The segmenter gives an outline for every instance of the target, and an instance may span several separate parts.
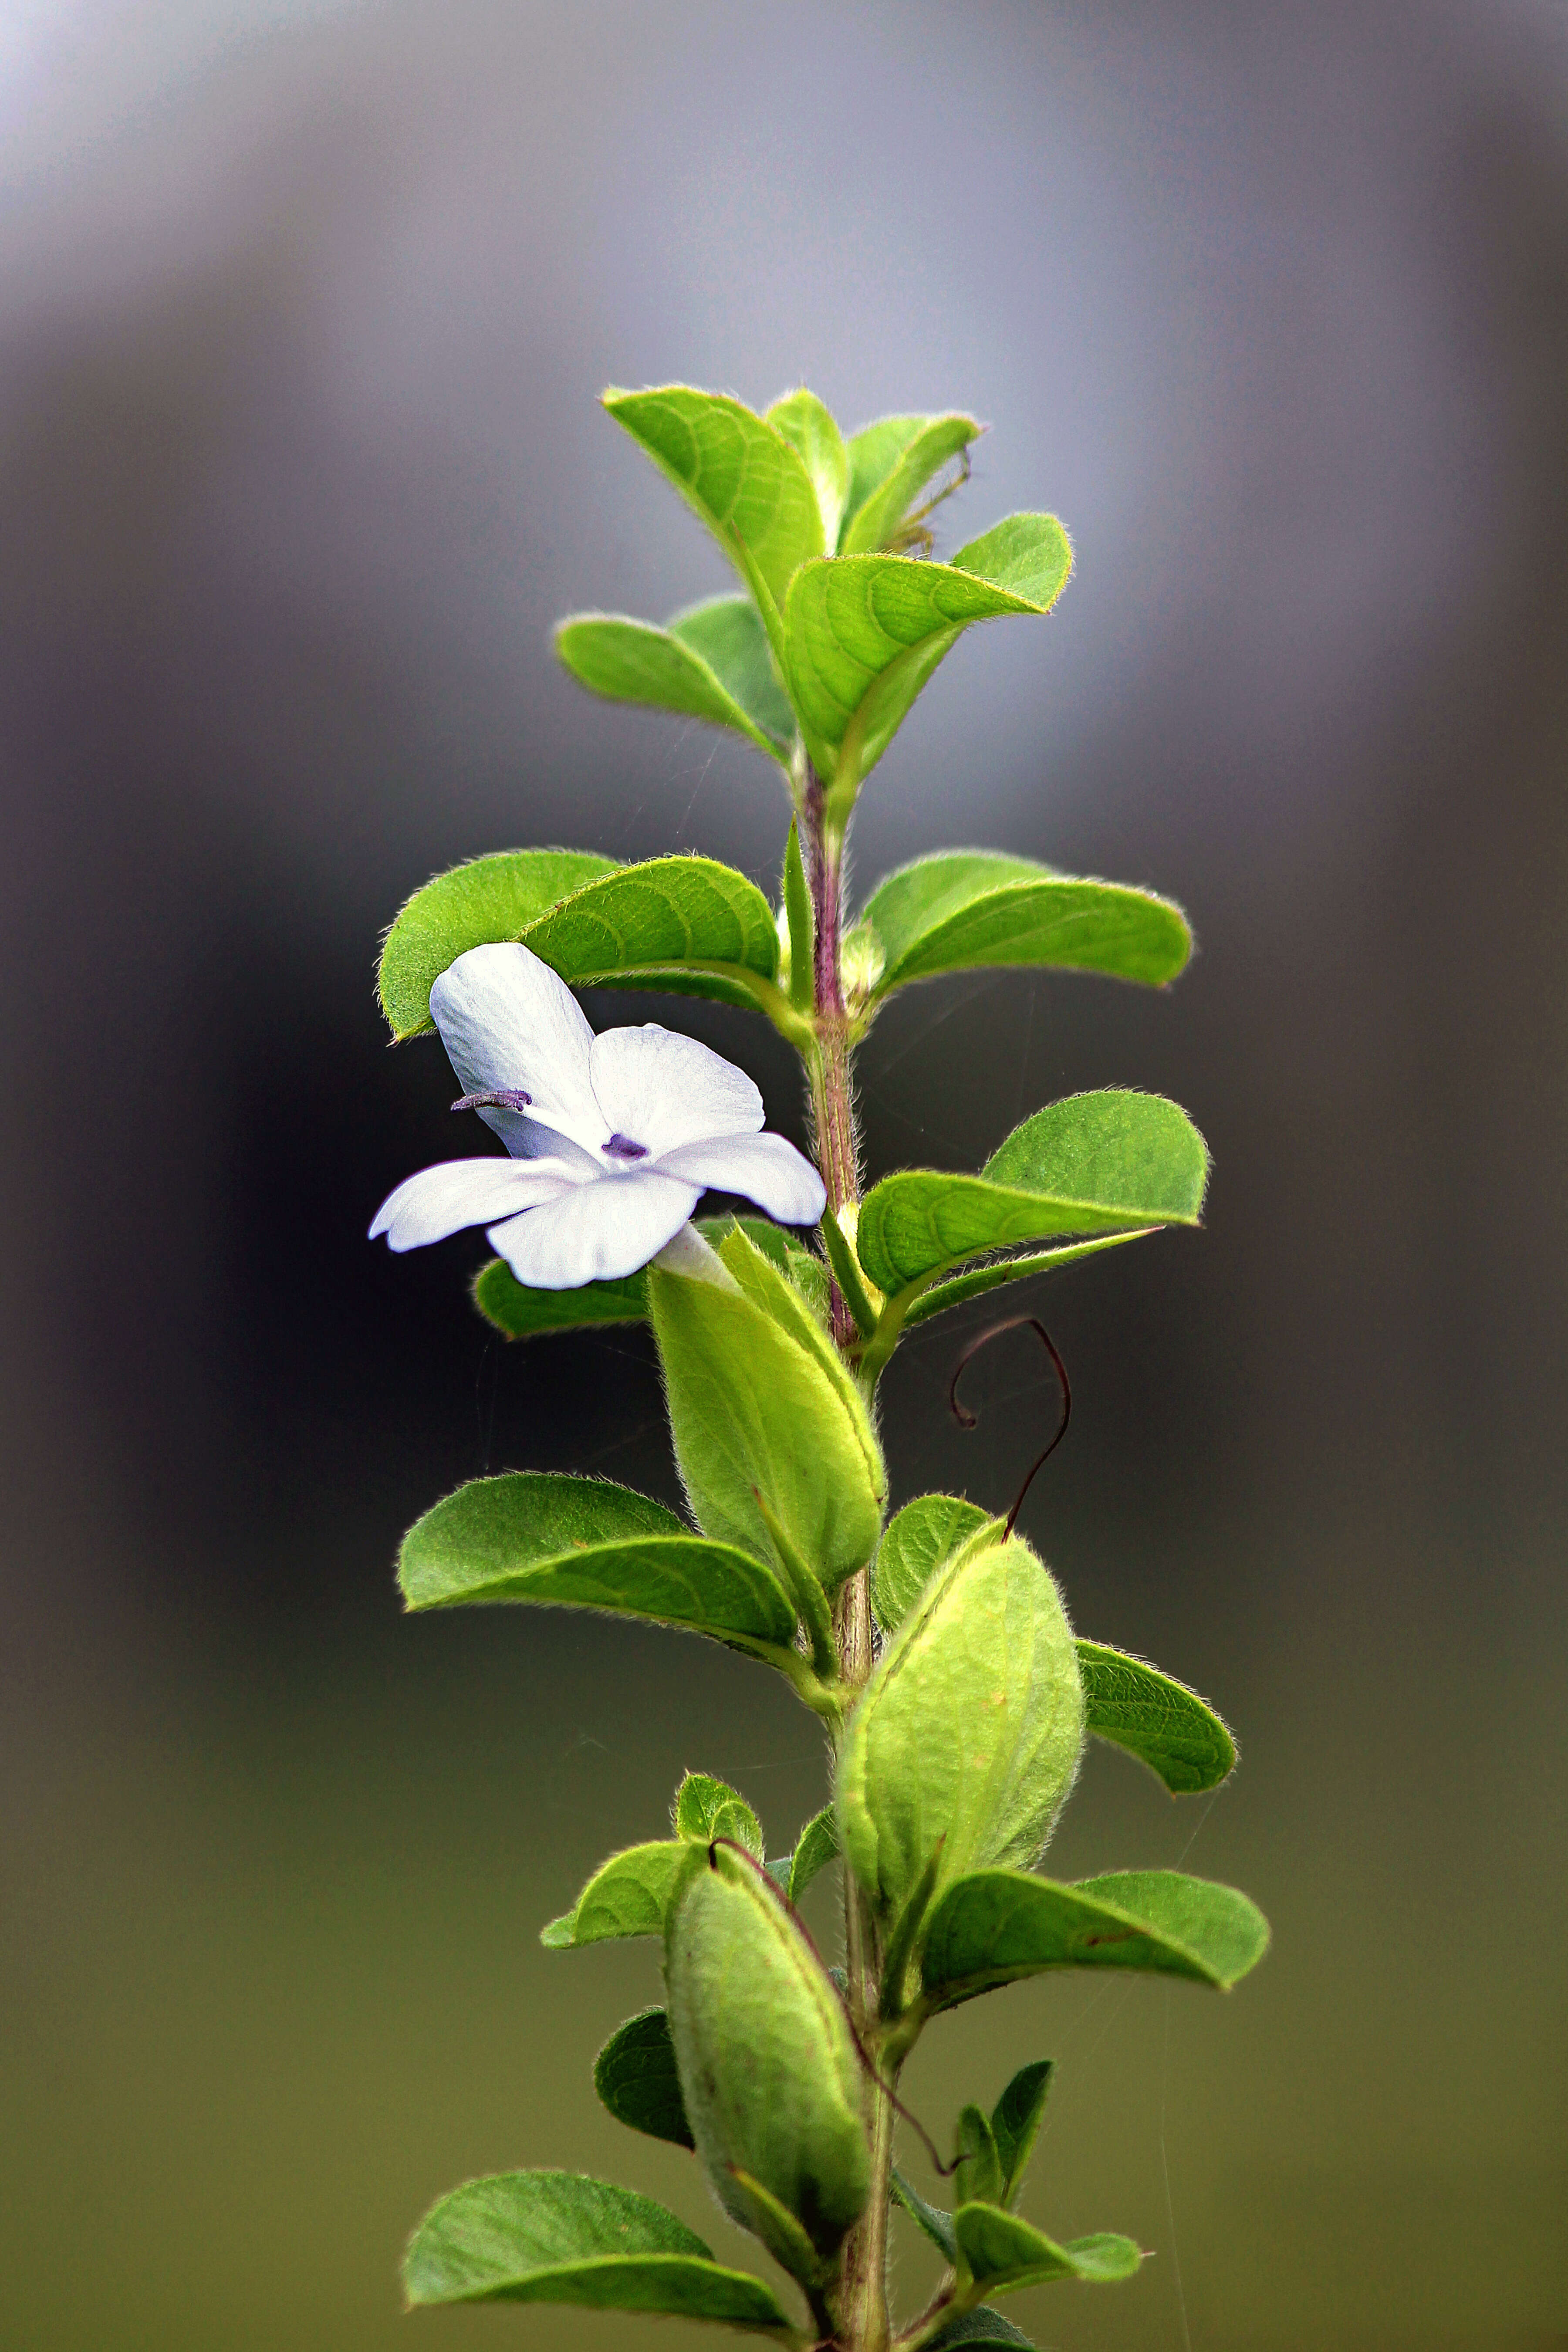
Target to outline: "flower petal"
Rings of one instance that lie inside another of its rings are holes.
[[[611,1133],[638,1144],[656,1159],[677,1146],[709,1137],[756,1131],[763,1125],[764,1110],[760,1092],[747,1075],[694,1038],[652,1024],[607,1030],[594,1041],[590,1060],[591,1079],[600,1109]]]
[[[718,1136],[681,1145],[661,1156],[656,1171],[703,1187],[736,1193],[750,1199],[780,1222],[796,1225],[815,1223],[821,1218],[826,1202],[826,1191],[817,1170],[785,1138],[771,1133]]]
[[[575,1288],[592,1280],[620,1278],[642,1268],[689,1219],[699,1197],[699,1186],[654,1172],[638,1171],[584,1184],[539,1208],[490,1228],[486,1237],[521,1283],[533,1287],[555,1290]]]
[[[519,942],[485,944],[464,952],[437,978],[430,992],[431,1013],[465,1094],[520,1089],[531,1096],[530,1116],[489,1108],[479,1114],[506,1140],[531,1140],[525,1131],[539,1125],[554,1129],[593,1154],[608,1137],[588,1073],[594,1034],[570,990],[552,970]]]
[[[404,1181],[384,1202],[370,1229],[370,1239],[384,1233],[392,1249],[398,1252],[431,1244],[462,1229],[557,1199],[564,1191],[575,1189],[582,1181],[574,1168],[562,1161],[485,1158],[439,1163]]]

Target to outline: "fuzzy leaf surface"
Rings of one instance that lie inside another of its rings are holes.
[[[1153,1770],[1173,1794],[1199,1793],[1219,1786],[1234,1768],[1237,1757],[1231,1733],[1217,1714],[1190,1688],[1142,1661],[1108,1646],[1081,1640],[1077,1643],[1084,1685],[1087,1730],[1125,1748]]]
[[[668,1903],[680,1869],[691,1849],[684,1840],[673,1839],[641,1844],[611,1856],[588,1880],[572,1911],[549,1923],[540,1935],[546,1949],[574,1948],[600,1941],[663,1934]]]
[[[610,1482],[551,1473],[513,1472],[471,1482],[426,1513],[404,1539],[398,1580],[410,1610],[473,1602],[513,1601],[592,1609],[650,1619],[727,1640],[785,1647],[793,1641],[796,1614],[773,1571],[742,1549],[694,1536],[664,1507]]]
[[[802,562],[823,553],[822,520],[816,488],[798,451],[774,426],[730,396],[677,384],[640,391],[608,390],[602,397],[607,412],[636,439],[712,532],[721,548],[747,578],[736,550],[745,549],[776,605],[782,605],[791,576]]]
[[[505,851],[481,856],[439,875],[410,897],[390,928],[379,963],[378,990],[383,1010],[396,1040],[433,1030],[428,996],[434,982],[458,956],[476,945],[519,940],[537,919],[584,884],[616,868],[616,861],[595,854],[559,849]]]
[[[1186,919],[1174,904],[1142,889],[1060,875],[1031,861],[988,852],[946,852],[919,861],[888,877],[875,890],[861,917],[876,931],[886,959],[872,1001],[912,982],[959,970],[1016,966],[1086,970],[1153,985],[1174,980],[1190,957],[1192,940]]]
[[[876,1184],[862,1205],[857,1236],[860,1261],[874,1283],[890,1296],[931,1278],[976,1255],[1057,1234],[1085,1234],[1198,1222],[1207,1175],[1207,1147],[1183,1110],[1163,1097],[1114,1088],[1071,1097],[1045,1108],[1014,1131],[976,1176],[904,1171]]]
[[[886,1634],[894,1632],[934,1575],[991,1521],[991,1514],[963,1498],[936,1494],[915,1497],[889,1520],[878,1550],[872,1582],[872,1604],[876,1621]]]
[[[838,551],[844,555],[878,551],[894,535],[918,494],[942,467],[961,454],[984,430],[977,420],[957,412],[931,415],[892,415],[879,419],[854,435],[848,444],[849,484]]]
[[[986,1869],[952,1885],[931,1918],[921,1964],[922,1990],[928,2007],[947,2008],[1005,1983],[1058,1968],[1114,1968],[1178,1976],[1226,1990],[1257,1963],[1267,1948],[1269,1930],[1256,1906],[1237,1890],[1170,1871],[1110,1874],[1068,1886],[1016,1870]]]
[[[1017,2217],[989,2204],[960,2205],[953,2216],[955,2236],[973,2279],[994,2292],[1006,2292],[1066,2276],[1091,2283],[1116,2283],[1135,2274],[1144,2257],[1134,2241],[1115,2233],[1097,2233],[1059,2245]]]
[[[1153,1228],[1136,1227],[1129,1231],[1114,1233],[1037,1252],[1025,1251],[1010,1257],[991,1260],[937,1284],[915,1297],[908,1310],[905,1321],[911,1327],[1000,1286],[1041,1274],[1053,1272],[1100,1252],[1147,1235]]]
[[[720,1836],[732,1838],[760,1861],[764,1850],[763,1832],[755,1812],[740,1793],[714,1775],[687,1772],[677,1792],[672,1822],[677,1835],[687,1842],[705,1845]]]
[[[786,755],[794,718],[776,684],[760,617],[749,598],[726,598],[703,605],[661,627],[626,615],[591,613],[572,615],[557,625],[553,641],[558,658],[581,685],[604,698],[660,709],[740,733],[773,759]],[[760,649],[761,673],[753,656]],[[786,732],[776,732],[782,718]]]
[[[668,856],[615,870],[589,883],[521,931],[523,942],[573,986],[668,987],[754,1008],[760,983],[774,982],[780,959],[775,916],[766,898],[744,876],[713,860],[693,856]]]
[[[837,1831],[831,1804],[822,1810],[803,1826],[791,1856],[784,1890],[791,1903],[797,1906],[808,1886],[826,1866],[837,1859],[839,1852]]]
[[[474,1281],[474,1302],[486,1319],[510,1338],[522,1339],[564,1329],[646,1321],[648,1316],[646,1269],[620,1280],[591,1282],[568,1291],[546,1291],[520,1284],[505,1262],[495,1258],[483,1268]],[[697,1219],[698,1229],[715,1249],[737,1223],[755,1246],[800,1288],[803,1266],[808,1284],[821,1272],[817,1262],[772,1221],[752,1214]]]
[[[950,2263],[955,2264],[957,2257],[952,2215],[925,2200],[898,2168],[894,2166],[890,2177],[891,2200],[902,2207],[923,2232],[943,2253]]]
[[[798,453],[815,488],[822,521],[824,551],[836,548],[849,485],[849,460],[839,426],[831,413],[816,396],[803,387],[784,396],[767,410],[764,420],[784,437]]]
[[[1040,2127],[1054,2069],[1053,2061],[1033,2062],[1018,2071],[1007,2084],[992,2114],[991,2126],[1004,2178],[1000,2203],[1011,2207],[1016,2201]]]
[[[954,2180],[954,2197],[957,2207],[978,2201],[999,2206],[1004,2202],[1004,2170],[990,2120],[978,2106],[972,2104],[962,2109],[958,2127],[958,2157]]]
[[[859,782],[882,755],[920,691],[964,628],[980,620],[1047,612],[1066,583],[1072,560],[1068,535],[1053,516],[1020,515],[1006,519],[944,564],[886,554],[848,555],[804,565],[791,584],[784,619],[788,686],[811,755],[841,814],[846,814]]]
[[[630,2129],[694,2150],[695,2143],[685,2110],[667,2013],[661,2007],[650,2007],[622,2024],[602,2048],[595,2062],[594,2077],[596,2092],[609,2113]]]
[[[959,2347],[984,2345],[1032,2346],[1032,2340],[1004,2315],[982,2305],[944,2326],[929,2343],[926,2352],[959,2352]]]
[[[585,2177],[557,2171],[523,2171],[472,2181],[439,2201],[420,2225],[404,2260],[404,2282],[408,2303],[416,2306],[480,2300],[565,2304],[594,2309],[648,2312],[717,2322],[745,2331],[794,2336],[788,2317],[765,2283],[719,2264],[705,2243],[668,2210],[645,2196]]]

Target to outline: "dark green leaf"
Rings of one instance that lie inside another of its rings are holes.
[[[1002,1286],[1056,1270],[1100,1252],[1148,1235],[1155,1228],[1136,1228],[1037,1252],[1026,1252],[988,1262],[921,1292],[909,1306],[905,1318],[911,1327]]]
[[[631,2129],[690,2149],[695,2146],[683,2100],[667,2014],[662,2007],[650,2007],[624,2023],[603,2047],[595,2062],[594,2079],[599,2097],[611,2115]]]
[[[910,982],[961,969],[1016,966],[1080,969],[1158,985],[1174,979],[1189,959],[1192,940],[1184,918],[1174,904],[1141,889],[1059,875],[1033,862],[992,852],[944,852],[903,868],[879,884],[861,918],[875,929],[886,960],[873,996],[879,999]]]
[[[873,1282],[889,1295],[922,1283],[982,1253],[1056,1234],[1086,1234],[1198,1220],[1207,1175],[1207,1149],[1184,1111],[1163,1098],[1119,1089],[1070,1097],[1036,1114],[1011,1135],[976,1177],[912,1170],[882,1180],[861,1206],[858,1234],[859,1259]]]
[[[1133,2241],[1114,2233],[1099,2233],[1059,2245],[1017,2217],[985,2204],[960,2205],[953,2217],[955,2236],[972,2277],[993,2292],[1005,2292],[1066,2276],[1091,2283],[1114,2283],[1134,2275],[1144,2257]]]
[[[886,1634],[893,1633],[931,1578],[992,1519],[990,1513],[963,1498],[930,1494],[914,1499],[893,1517],[882,1536],[873,1573],[872,1603],[876,1620]]]
[[[750,595],[707,599],[679,613],[668,624],[670,633],[705,661],[729,696],[749,716],[774,756],[787,758],[795,732],[795,717],[779,679],[763,621]]]
[[[595,854],[557,849],[507,851],[482,856],[437,877],[410,898],[391,927],[382,951],[378,984],[382,1007],[396,1039],[432,1030],[428,995],[433,982],[461,953],[477,945],[519,940],[536,919],[590,879],[615,870],[616,861]]]
[[[750,598],[729,598],[699,607],[663,628],[625,615],[600,614],[574,614],[557,625],[553,641],[558,657],[581,685],[605,698],[657,708],[738,731],[772,758],[785,757],[795,728],[787,702],[775,682],[762,623]],[[743,628],[754,634],[766,686],[743,658],[748,650],[732,618],[744,614]],[[763,723],[755,704],[759,688],[773,729],[782,715],[786,730],[782,738]],[[727,679],[717,664],[724,658],[731,676]]]
[[[849,486],[838,551],[844,554],[876,551],[894,536],[914,498],[942,467],[962,453],[983,429],[977,420],[955,412],[934,415],[894,415],[880,419],[857,432],[848,444]]]
[[[677,1791],[672,1821],[678,1838],[703,1845],[721,1836],[733,1839],[761,1861],[764,1851],[763,1834],[754,1811],[739,1792],[713,1775],[688,1772]]]
[[[411,2306],[475,2300],[555,2303],[597,2309],[640,2311],[715,2321],[746,2331],[798,2337],[770,2288],[762,2281],[719,2265],[703,2242],[662,2206],[631,2191],[566,2172],[529,2170],[471,2182],[439,2201],[416,2231],[405,2260],[404,2283]]]
[[[948,2008],[1006,1982],[1058,1968],[1104,1967],[1170,1974],[1226,1990],[1262,1958],[1269,1937],[1267,1924],[1249,1898],[1232,1888],[1168,1871],[1112,1874],[1068,1886],[1020,1871],[996,1869],[976,1872],[952,1885],[931,1916],[921,1961],[921,1982],[928,2009]]]
[[[879,761],[923,685],[964,628],[975,622],[1013,614],[1038,615],[1050,608],[1069,576],[1072,552],[1065,531],[1054,517],[1020,515],[1010,518],[960,551],[950,565],[892,555],[847,555],[804,564],[791,585],[785,614],[786,679],[811,757],[828,787],[830,814],[846,818],[860,781]]]
[[[833,1808],[829,1804],[804,1825],[789,1860],[787,1876],[782,1881],[791,1904],[798,1904],[805,1890],[820,1871],[838,1856],[839,1846]]]
[[[776,606],[782,605],[790,578],[802,561],[823,553],[822,518],[811,477],[796,448],[773,426],[731,397],[677,384],[635,392],[611,388],[602,396],[607,412],[635,438],[700,516],[751,586],[742,552],[746,553]]]
[[[1007,2084],[992,2113],[991,2125],[1004,2179],[1000,2202],[1010,2208],[1015,2202],[1040,2127],[1054,2068],[1051,2060],[1035,2062],[1017,2072]]]
[[[521,1339],[571,1328],[647,1320],[646,1270],[616,1281],[592,1282],[568,1291],[540,1290],[521,1284],[502,1260],[491,1260],[474,1280],[474,1302],[488,1320],[512,1339]],[[723,1216],[696,1220],[700,1231],[714,1248],[738,1223],[757,1248],[805,1294],[808,1284],[826,1286],[820,1264],[781,1229],[761,1216]]]
[[[820,399],[803,387],[780,399],[766,412],[764,421],[781,434],[799,454],[816,491],[822,521],[824,550],[835,549],[849,485],[849,462],[838,425]]]
[[[572,1911],[547,1924],[540,1938],[547,1949],[574,1948],[600,1941],[663,1934],[666,1907],[678,1874],[691,1848],[686,1842],[677,1839],[638,1845],[610,1857],[587,1882]]]
[[[955,2205],[959,2207],[977,2202],[1001,2206],[1004,2201],[1004,2169],[990,2121],[977,2105],[966,2105],[960,2114],[957,2140],[957,2165],[954,2179]]]
[[[469,1483],[424,1515],[404,1540],[399,1569],[400,1584],[410,1610],[481,1601],[513,1601],[594,1609],[647,1618],[704,1633],[722,1641],[783,1648],[794,1641],[795,1613],[773,1571],[742,1549],[694,1536],[663,1506],[608,1482],[556,1474],[514,1472]]]
[[[1173,1793],[1198,1793],[1218,1786],[1234,1768],[1237,1757],[1231,1734],[1219,1717],[1193,1690],[1142,1661],[1105,1645],[1079,1640],[1078,1647],[1084,1688],[1087,1730],[1123,1748],[1148,1765]]]
[[[929,2239],[943,2252],[950,2263],[956,2263],[957,2254],[951,2214],[935,2207],[923,2199],[900,2169],[894,2167],[890,2178],[892,2200],[903,2208]]]
[[[983,2305],[944,2326],[928,2344],[926,2352],[959,2352],[959,2347],[981,2345],[1032,2346],[1032,2341],[1002,2315]]]
[[[587,885],[521,932],[524,943],[574,987],[599,985],[678,989],[743,1005],[775,1010],[785,1003],[774,985],[780,950],[774,914],[766,898],[744,876],[706,857],[669,856],[616,870]]]

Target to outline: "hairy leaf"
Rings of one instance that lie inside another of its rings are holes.
[[[882,755],[919,692],[963,629],[974,622],[1011,614],[1039,614],[1047,611],[1066,583],[1072,558],[1067,534],[1054,517],[1022,515],[1006,519],[943,565],[889,554],[848,555],[804,565],[793,581],[785,611],[786,680],[812,759],[828,786],[830,807],[846,817],[859,782]]]
[[[592,613],[571,615],[557,625],[553,642],[558,657],[579,683],[605,698],[658,708],[739,732],[773,759],[785,757],[794,730],[793,715],[775,680],[763,625],[750,598],[725,598],[703,604],[661,627],[625,615]]]
[[[967,968],[1027,966],[1093,971],[1132,981],[1162,985],[1176,977],[1188,961],[1192,942],[1185,919],[1174,904],[1139,888],[1063,876],[1031,861],[989,852],[948,852],[921,859],[885,878],[867,903],[862,919],[875,930],[886,961],[872,993],[875,1002],[910,982]]]
[[[562,2171],[523,2171],[470,2182],[439,2201],[420,2225],[405,2258],[404,2281],[408,2302],[416,2306],[478,2300],[553,2303],[597,2309],[639,2311],[714,2321],[744,2331],[795,2336],[787,2315],[765,2283],[719,2264],[705,2243],[665,2208],[630,2190]]]
[[[672,1821],[678,1838],[703,1845],[719,1837],[731,1837],[761,1861],[764,1851],[763,1832],[754,1811],[738,1792],[715,1776],[688,1772],[677,1791]]]
[[[950,2007],[999,1985],[1057,1968],[1106,1967],[1174,1975],[1226,1990],[1262,1958],[1269,1938],[1266,1921],[1247,1897],[1232,1888],[1168,1871],[1111,1874],[1068,1886],[1014,1869],[986,1869],[962,1879],[950,1888],[931,1919],[921,1961],[922,1993],[928,2009]]]
[[[909,1306],[905,1320],[911,1327],[998,1287],[1044,1273],[1058,1271],[1072,1263],[1147,1235],[1156,1228],[1139,1227],[1037,1252],[1023,1252],[1010,1257],[995,1258],[938,1284],[918,1295]]]
[[[378,986],[383,1012],[398,1040],[433,1029],[429,1008],[430,986],[458,955],[478,945],[519,940],[532,922],[584,883],[616,869],[616,861],[595,854],[558,849],[505,851],[479,857],[437,877],[410,897],[390,928],[381,956]]]
[[[992,2114],[991,2126],[1002,2172],[1002,2191],[998,2201],[1009,2208],[1015,2204],[1041,2124],[1054,2067],[1050,2060],[1034,2062],[1019,2070],[1007,2084]]]
[[[821,515],[824,550],[831,551],[837,544],[840,523],[849,486],[849,462],[838,424],[820,400],[803,386],[770,406],[764,419],[791,444],[800,457],[812,481]]]
[[[1084,1685],[1087,1729],[1094,1735],[1126,1748],[1152,1769],[1173,1793],[1198,1793],[1218,1786],[1235,1767],[1237,1752],[1229,1729],[1205,1702],[1185,1685],[1140,1660],[1108,1646],[1080,1640],[1078,1648]]]
[[[1091,2283],[1114,2283],[1134,2275],[1144,2257],[1134,2241],[1115,2233],[1100,2233],[1058,2244],[1017,2217],[989,2204],[960,2205],[953,2217],[955,2237],[972,2278],[992,2292],[1006,2292],[1066,2276]]]
[[[959,2347],[984,2345],[1032,2346],[1032,2340],[1002,2315],[982,2305],[950,2323],[928,2341],[927,2352],[959,2352]]]
[[[1073,1096],[1043,1109],[1014,1131],[976,1176],[910,1170],[887,1178],[874,1187],[861,1206],[857,1239],[861,1263],[879,1289],[894,1295],[983,1253],[1048,1236],[1198,1222],[1209,1160],[1203,1139],[1182,1109],[1162,1097],[1118,1089]]]
[[[678,384],[634,392],[612,388],[602,396],[606,411],[635,438],[700,517],[750,586],[743,550],[776,605],[782,605],[791,575],[804,560],[823,553],[822,518],[812,478],[796,448],[773,425],[731,397]]]
[[[745,877],[713,860],[693,856],[668,856],[614,871],[587,884],[521,932],[524,943],[572,985],[677,989],[753,1008],[774,996],[780,939],[769,901]]]
[[[616,1281],[592,1282],[568,1291],[542,1290],[520,1284],[503,1260],[491,1260],[474,1280],[475,1304],[489,1321],[514,1339],[572,1328],[646,1321],[648,1316],[646,1269]],[[821,1264],[783,1230],[760,1215],[726,1215],[696,1220],[699,1230],[715,1249],[738,1223],[752,1242],[811,1303],[823,1281]]]
[[[549,1923],[541,1934],[541,1941],[548,1950],[578,1948],[595,1942],[663,1933],[668,1903],[679,1872],[691,1849],[685,1841],[674,1839],[635,1846],[610,1857],[588,1880],[572,1911]]]
[[[962,454],[984,429],[977,420],[956,412],[934,415],[892,415],[875,421],[853,436],[848,445],[849,485],[838,551],[847,555],[880,550],[894,535],[917,495],[943,466]]]
[[[752,720],[774,757],[787,757],[795,734],[795,717],[780,681],[767,634],[755,604],[748,594],[703,600],[677,613],[667,625],[671,633],[708,665],[725,691]]]
[[[930,1494],[914,1499],[893,1516],[883,1535],[873,1570],[872,1604],[877,1622],[886,1634],[893,1633],[935,1574],[992,1521],[990,1513],[963,1498]]]
[[[959,2117],[954,2195],[957,2207],[978,2201],[1000,2206],[1004,2201],[1004,2169],[990,2120],[978,2106],[972,2104],[964,2106]]]
[[[609,1482],[557,1474],[513,1472],[471,1482],[426,1513],[404,1539],[398,1578],[410,1610],[471,1602],[510,1601],[594,1609],[647,1618],[744,1644],[785,1647],[794,1640],[796,1614],[773,1571],[743,1549],[694,1536],[664,1507]]]
[[[838,1855],[839,1844],[832,1805],[824,1808],[803,1826],[789,1861],[788,1874],[783,1884],[790,1903],[798,1904],[809,1885]]]
[[[956,2264],[957,2253],[952,2215],[926,2200],[898,2168],[893,2167],[890,2177],[891,2199],[906,2210],[922,2231],[943,2253],[950,2263]]]
[[[649,2007],[621,2025],[599,2052],[593,2076],[599,2097],[610,2114],[631,2129],[690,2149],[696,2146],[685,2110],[667,2013],[661,2007]]]

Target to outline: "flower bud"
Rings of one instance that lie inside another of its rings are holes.
[[[1026,1868],[1038,1859],[1076,1776],[1083,1743],[1083,1700],[1077,1650],[1058,1588],[1038,1555],[1020,1538],[1003,1538],[994,1521],[937,1572],[891,1639],[850,1720],[838,1766],[836,1809],[843,1851],[881,1915],[895,1918],[941,1846],[930,1904],[960,1875],[992,1864]]]
[[[694,1851],[667,1917],[666,1946],[668,2011],[685,2106],[700,2157],[721,2206],[798,2275],[828,2262],[866,2204],[870,2186],[860,2063],[839,1998],[792,1911],[755,1868],[726,1845]]]

